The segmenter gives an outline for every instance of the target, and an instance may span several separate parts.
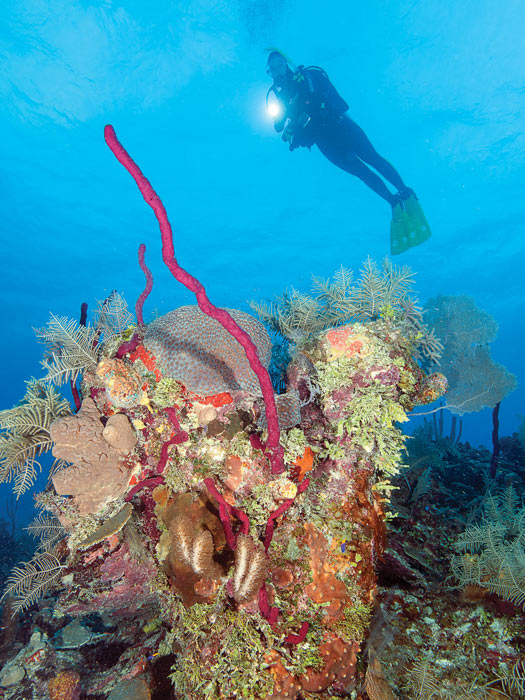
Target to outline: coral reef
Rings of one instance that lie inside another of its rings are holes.
[[[396,424],[406,419],[406,411],[423,398],[429,381],[394,332],[382,320],[336,327],[311,336],[289,365],[287,389],[296,396],[300,426],[281,431],[284,472],[272,473],[266,452],[266,435],[257,425],[259,390],[199,396],[161,370],[151,349],[140,351],[148,326],[136,330],[138,345],[118,359],[102,353],[96,371],[84,374],[82,407],[76,415],[59,419],[50,427],[54,454],[74,464],[52,476],[57,495],[48,504],[66,529],[67,552],[59,571],[66,588],[58,594],[57,610],[74,617],[104,612],[108,619],[138,619],[157,614],[164,620],[157,648],[176,656],[171,675],[177,697],[207,698],[243,696],[293,699],[310,692],[321,700],[355,687],[357,658],[377,592],[375,568],[385,547],[385,494],[400,465],[404,438]],[[232,626],[240,625],[235,637],[248,655],[243,659],[218,652],[229,644]],[[255,634],[262,664],[247,676],[240,673],[245,662],[251,670]],[[162,386],[174,402],[168,408],[155,404]],[[112,377],[135,379],[121,382],[118,393],[108,379],[108,366]],[[229,677],[228,695],[218,679]],[[206,646],[188,642],[205,637]]]
[[[401,467],[406,438],[399,427],[413,406],[440,398],[447,386],[443,375],[427,375],[418,360],[434,347],[431,333],[426,334],[427,352],[421,340],[422,319],[409,295],[410,273],[385,263],[382,273],[368,260],[357,290],[352,291],[346,271],[335,284],[321,283],[322,318],[301,325],[301,342],[291,346],[284,393],[275,396],[268,372],[272,344],[261,323],[247,314],[213,307],[200,283],[177,264],[167,215],[152,188],[107,126],[105,135],[114,153],[133,176],[160,221],[164,261],[174,276],[196,294],[198,306],[182,307],[146,324],[141,310],[153,283],[140,248],[139,261],[148,282],[136,305],[137,325],[129,326],[124,299],[110,296],[100,309],[94,337],[62,322],[64,348],[75,338],[79,346],[96,337],[98,343],[85,363],[78,397],[83,400],[77,414],[55,416],[48,430],[54,456],[71,464],[52,475],[51,484],[36,500],[52,517],[42,515],[31,528],[43,538],[34,559],[12,573],[8,588],[20,610],[47,595],[26,614],[39,628],[24,637],[0,680],[11,697],[12,678],[26,696],[74,700],[76,692],[96,700],[130,697],[181,700],[321,700],[362,695],[364,649],[380,593],[377,570],[381,566],[419,585],[423,555],[386,547],[388,501]],[[367,690],[388,696],[386,675],[379,660],[370,662]],[[414,510],[425,500],[423,481],[414,502]],[[61,352],[56,335],[53,361],[58,368]],[[74,365],[56,375],[76,378]],[[287,326],[299,327],[290,311]]]

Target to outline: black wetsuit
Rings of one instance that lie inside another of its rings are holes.
[[[283,139],[290,141],[290,150],[303,146],[310,147],[315,143],[323,154],[327,158],[338,167],[359,178],[369,187],[392,205],[395,201],[395,197],[387,188],[383,180],[366,165],[370,165],[399,190],[406,188],[400,175],[388,161],[378,154],[363,130],[347,115],[348,105],[338,93],[323,70],[316,67],[304,68],[300,66],[296,73],[289,72],[282,86],[272,88],[283,109],[281,118],[275,122],[275,127],[278,132],[283,132]]]

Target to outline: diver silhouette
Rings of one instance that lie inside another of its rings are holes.
[[[292,151],[300,147],[311,148],[315,143],[323,155],[339,168],[357,177],[391,205],[393,213],[391,228],[391,253],[396,254],[422,242],[430,236],[430,230],[413,189],[406,186],[400,174],[390,163],[377,152],[361,127],[346,114],[349,106],[339,94],[323,69],[316,66],[291,68],[289,59],[278,50],[270,50],[266,70],[274,82],[267,92],[267,103],[273,92],[276,110],[274,126]],[[367,166],[372,166],[378,173],[396,188],[396,193],[390,192],[382,178]]]

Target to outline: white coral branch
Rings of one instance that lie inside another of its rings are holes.
[[[213,559],[214,545],[211,533],[207,530],[196,533],[193,525],[189,519],[181,517],[176,519],[170,527],[170,531],[174,548],[180,560],[191,568],[197,575],[204,576],[213,577],[216,569],[217,568]]]
[[[256,595],[262,584],[265,578],[267,570],[267,558],[262,545],[256,544],[250,536],[246,535],[239,535],[235,555],[235,562],[233,582],[234,599],[238,602],[244,602],[250,600]]]

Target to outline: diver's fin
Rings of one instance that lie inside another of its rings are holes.
[[[431,231],[429,225],[421,206],[416,196],[412,193],[404,202],[404,206],[406,214],[410,222],[411,247],[418,245],[431,237]]]
[[[410,248],[408,224],[407,217],[402,204],[401,201],[392,208],[392,217],[390,227],[390,247],[392,255],[401,254]]]
[[[396,204],[393,209],[391,227],[391,255],[399,254],[426,241],[431,235],[431,231],[425,216],[417,198],[413,192],[409,197],[400,203]]]

